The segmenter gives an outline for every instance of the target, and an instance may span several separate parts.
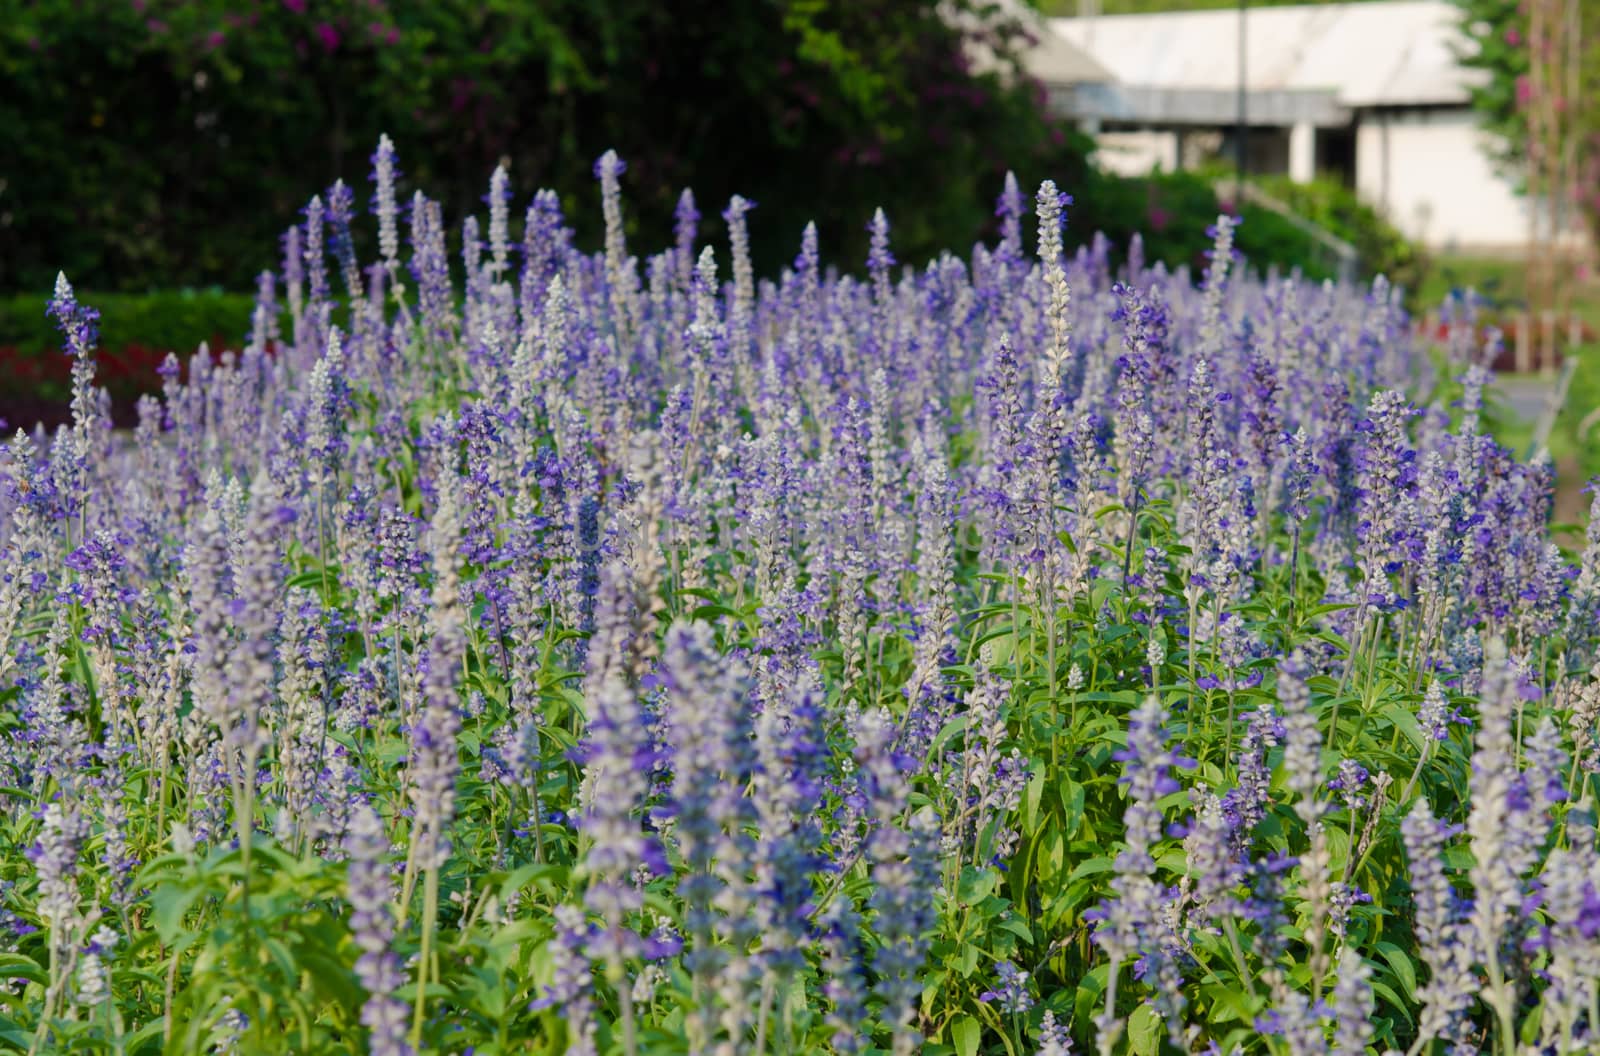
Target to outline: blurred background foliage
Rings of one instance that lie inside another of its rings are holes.
[[[986,72],[972,70],[966,45],[980,44],[1004,57],[1020,42],[1016,22],[967,0],[972,16],[951,20],[925,0],[707,0],[690,4],[623,0],[0,0],[0,290],[44,290],[63,267],[83,288],[129,290],[184,284],[249,289],[254,273],[275,262],[274,240],[311,195],[342,176],[365,199],[369,155],[382,131],[394,137],[408,183],[443,199],[449,216],[477,207],[494,164],[506,160],[520,198],[543,186],[559,191],[581,238],[594,235],[592,160],[609,147],[624,155],[630,225],[645,244],[666,239],[679,190],[692,186],[714,235],[721,209],[734,192],[760,204],[750,223],[756,256],[770,268],[792,256],[805,221],[817,220],[831,259],[851,260],[865,254],[865,221],[880,203],[890,214],[897,251],[910,260],[981,235],[1007,166],[1029,183],[1048,173],[1070,188],[1086,173],[1087,142],[1047,117],[1033,87],[1002,61]]]
[[[1592,243],[1600,246],[1600,3],[1595,0],[1454,0],[1462,13],[1461,25],[1471,45],[1463,56],[1464,64],[1484,74],[1473,90],[1474,106],[1505,171],[1524,179],[1537,173],[1540,161],[1566,161],[1559,187],[1532,186],[1532,192],[1550,194],[1577,209]],[[1544,158],[1545,153],[1568,155],[1564,159]]]
[[[185,286],[248,290],[257,271],[276,264],[275,240],[311,195],[343,177],[365,200],[370,151],[382,131],[395,137],[407,183],[442,199],[454,217],[479,206],[490,170],[504,159],[521,200],[539,186],[557,189],[581,240],[593,244],[598,226],[591,162],[608,147],[623,153],[630,232],[645,245],[665,243],[680,189],[694,188],[710,238],[720,235],[718,213],[734,192],[759,203],[750,226],[757,262],[770,272],[792,258],[805,222],[817,220],[828,259],[850,266],[865,256],[865,222],[878,205],[889,212],[898,257],[911,263],[993,234],[993,203],[1008,168],[1029,188],[1048,175],[1078,197],[1070,229],[1080,238],[1102,229],[1120,243],[1142,229],[1150,256],[1187,263],[1201,251],[1218,203],[1204,181],[1179,175],[1125,182],[1090,170],[1090,140],[1048,116],[1041,95],[1012,60],[1030,41],[1015,11],[981,0],[709,0],[688,5],[626,0],[0,0],[0,291],[45,294],[59,269],[88,291],[139,291]],[[1243,249],[1281,264],[1295,262],[1301,245],[1266,219],[1245,234]],[[997,59],[974,68],[977,49]]]

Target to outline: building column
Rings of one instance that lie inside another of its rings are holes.
[[[1298,183],[1309,183],[1315,178],[1315,127],[1309,122],[1303,121],[1294,124],[1290,129],[1289,140],[1289,175],[1292,181]]]

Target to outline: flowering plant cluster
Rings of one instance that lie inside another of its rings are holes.
[[[642,257],[626,244],[620,158],[597,162],[604,249],[580,252],[554,194],[536,194],[516,227],[507,173],[493,174],[484,218],[464,219],[457,262],[439,203],[404,191],[388,141],[374,156],[375,261],[355,254],[364,203],[343,183],[312,200],[260,287],[253,328],[240,350],[169,361],[131,436],[113,432],[95,376],[95,315],[61,278],[50,304],[73,370],[72,424],[9,443],[0,462],[0,692],[0,961],[7,998],[0,1047],[35,1053],[1065,1053],[1570,1053],[1600,1046],[1600,873],[1595,800],[1600,761],[1600,515],[1573,560],[1550,539],[1551,467],[1517,461],[1481,428],[1488,375],[1469,300],[1451,304],[1452,336],[1434,357],[1415,345],[1395,292],[1248,275],[1225,216],[1199,281],[1098,241],[1069,258],[1061,244],[1071,200],[1047,182],[1030,203],[1010,181],[999,198],[1000,241],[912,268],[896,263],[889,216],[875,214],[862,278],[825,270],[814,226],[782,275],[759,277],[748,258],[747,199],[728,203],[729,247],[700,245],[696,201],[683,194],[674,245]]]

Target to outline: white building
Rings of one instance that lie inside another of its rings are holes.
[[[1250,9],[1244,23],[1248,167],[1255,173],[1285,173],[1300,181],[1321,173],[1353,187],[1409,236],[1433,248],[1491,252],[1523,249],[1528,242],[1529,205],[1492,165],[1468,98],[1474,75],[1455,56],[1466,43],[1458,28],[1459,9],[1446,0],[1381,0],[1370,2]],[[1053,106],[1097,130],[1102,165],[1129,174],[1188,166],[1215,154],[1232,159],[1238,110],[1240,16],[1237,10],[1051,19],[1049,29],[1091,56],[1109,75],[1059,74],[1043,61],[1030,69],[1049,88]]]

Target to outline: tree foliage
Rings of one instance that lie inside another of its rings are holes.
[[[1496,158],[1536,198],[1553,204],[1559,222],[1567,208],[1576,209],[1594,242],[1600,242],[1600,6],[1586,0],[1457,0],[1469,45],[1462,59],[1467,66],[1487,74],[1473,90],[1473,101],[1496,145]]]
[[[858,259],[866,248],[865,223],[876,205],[888,206],[898,248],[908,256],[972,242],[991,223],[992,199],[1008,166],[1026,181],[1048,174],[1069,187],[1084,175],[1087,142],[1049,119],[1032,86],[1008,58],[1023,38],[1018,25],[981,0],[712,0],[684,5],[632,0],[112,0],[0,0],[0,289],[45,289],[59,267],[101,289],[142,289],[179,282],[245,287],[267,260],[261,253],[314,191],[338,178],[364,189],[369,146],[385,131],[396,140],[410,180],[435,188],[458,214],[481,197],[483,173],[506,159],[519,198],[544,185],[560,191],[569,214],[590,191],[588,163],[611,147],[629,160],[630,223],[651,237],[666,232],[680,189],[693,186],[710,229],[734,189],[762,204],[750,220],[755,257],[768,267],[792,254],[804,222],[815,219],[836,259]],[[981,72],[969,61],[975,44],[1003,57]]]

